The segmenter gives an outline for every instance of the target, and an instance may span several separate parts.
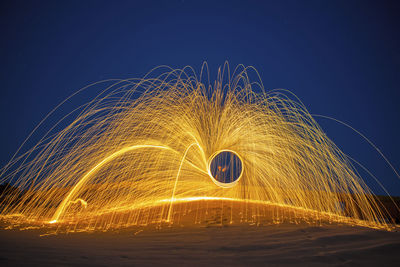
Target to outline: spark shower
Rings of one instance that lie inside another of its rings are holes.
[[[289,218],[335,221],[380,228],[389,228],[384,219],[387,214],[352,165],[349,158],[328,138],[300,101],[294,99],[284,90],[265,91],[260,79],[251,82],[248,73],[259,74],[252,68],[239,66],[231,73],[226,63],[219,71],[215,81],[210,82],[207,65],[203,65],[199,76],[192,68],[170,69],[157,76],[154,70],[141,79],[118,80],[106,88],[95,98],[65,117],[75,116],[71,123],[55,134],[52,128],[30,151],[18,154],[2,169],[1,182],[9,185],[1,199],[1,215],[11,225],[68,225],[68,230],[103,230],[155,223],[175,224],[183,214],[196,210],[195,223],[200,223],[210,210],[214,202],[230,207],[230,224],[236,221],[259,222],[268,216],[274,222]]]

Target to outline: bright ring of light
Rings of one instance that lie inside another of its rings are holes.
[[[207,171],[212,181],[217,185],[224,188],[230,188],[236,185],[242,177],[243,175],[244,170],[243,161],[239,154],[234,151],[227,149],[223,149],[225,150],[220,150],[216,152],[210,156],[207,162]],[[217,180],[214,176],[211,170],[211,166],[213,161],[216,157],[222,153],[223,152],[228,152],[232,153],[233,156],[237,158],[240,163],[240,173],[237,178],[230,182],[222,182]]]

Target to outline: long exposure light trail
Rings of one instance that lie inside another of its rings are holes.
[[[1,182],[9,184],[0,201],[1,216],[8,219],[11,225],[30,224],[69,225],[67,229],[83,231],[109,229],[156,222],[174,224],[178,217],[195,209],[181,203],[198,202],[196,218],[208,213],[207,207],[212,201],[240,204],[240,220],[261,220],[262,216],[283,217],[282,213],[265,212],[273,206],[295,211],[297,217],[329,218],[335,221],[385,229],[390,228],[386,218],[390,217],[352,165],[350,160],[326,135],[301,102],[292,100],[281,91],[266,92],[260,81],[252,82],[249,77],[249,69],[239,65],[231,75],[226,64],[213,84],[205,83],[203,69],[199,76],[191,68],[173,69],[154,77],[152,72],[141,79],[121,80],[109,86],[91,101],[77,110],[76,117],[62,130],[46,135],[30,150],[12,159],[1,171]],[[236,220],[232,205],[230,221]]]

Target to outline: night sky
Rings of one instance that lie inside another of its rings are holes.
[[[212,78],[216,77],[218,68],[227,59],[232,67],[238,64],[253,65],[259,72],[266,89],[284,88],[292,91],[300,98],[312,114],[320,114],[330,116],[348,123],[371,139],[383,152],[396,168],[400,170],[400,127],[399,123],[400,107],[399,103],[400,95],[400,6],[396,2],[373,1],[184,1],[2,1],[0,5],[1,104],[0,163],[4,165],[31,131],[50,110],[75,91],[90,83],[109,78],[129,78],[140,77],[157,65],[168,65],[176,69],[189,65],[199,70],[204,60],[208,62]],[[327,134],[343,151],[359,161],[381,180],[391,194],[400,195],[400,181],[371,147],[356,134],[342,125],[323,119],[317,119]],[[89,91],[76,97],[51,118],[34,136],[31,146],[59,119],[78,105],[87,102],[99,92]],[[359,172],[376,193],[382,193],[365,173]]]

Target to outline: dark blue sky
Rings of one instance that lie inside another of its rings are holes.
[[[260,73],[266,89],[281,88],[289,89],[299,96],[311,113],[328,115],[348,123],[369,137],[387,156],[396,168],[400,169],[400,127],[399,123],[400,69],[399,6],[396,2],[374,1],[274,1],[104,1],[2,1],[0,8],[1,105],[0,164],[4,165],[29,133],[50,110],[69,95],[87,84],[103,79],[140,77],[153,67],[163,64],[178,68],[190,65],[199,70],[203,61],[208,61],[212,77],[216,76],[217,67],[228,60],[233,67],[240,63],[255,66]],[[344,151],[368,167],[384,184],[392,194],[400,195],[400,182],[369,145],[349,129],[333,122],[317,119],[327,134]],[[36,140],[63,114],[97,94],[93,91],[77,97],[35,135]],[[375,185],[365,176],[368,183],[375,190]]]

